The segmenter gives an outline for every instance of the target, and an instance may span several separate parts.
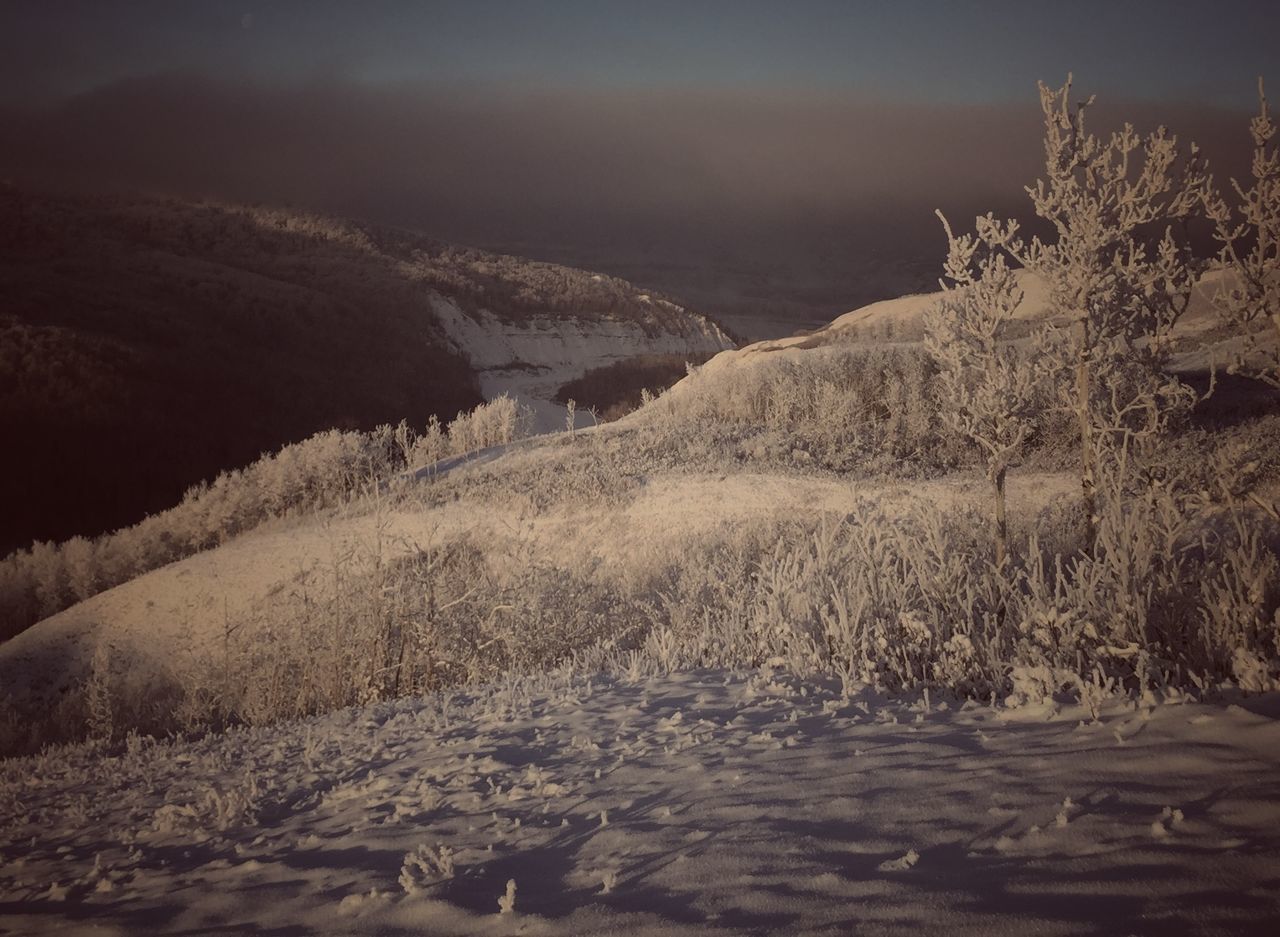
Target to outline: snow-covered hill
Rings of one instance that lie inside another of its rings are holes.
[[[856,342],[884,344],[918,341],[922,333],[924,313],[942,298],[942,292],[909,295],[870,304],[843,314],[821,328],[782,338],[755,342],[707,363],[714,369],[757,355],[793,349],[801,350]],[[1172,334],[1194,345],[1221,324],[1213,305],[1211,298],[1222,282],[1223,273],[1213,270],[1203,276],[1195,288],[1190,305]],[[1014,314],[1016,319],[1035,322],[1048,319],[1051,313],[1049,289],[1042,279],[1026,270],[1016,274],[1024,298]]]
[[[0,932],[25,935],[249,933],[344,934],[927,934],[986,935],[1273,934],[1280,921],[1280,696],[1254,697],[1242,706],[1168,703],[1107,706],[1096,720],[1080,708],[997,709],[936,699],[898,700],[768,669],[597,677],[561,675],[341,712],[286,727],[236,731],[190,743],[133,742],[112,756],[82,746],[0,766]]]
[[[228,626],[247,639],[244,629],[268,627],[327,597],[337,580],[376,562],[389,563],[423,549],[464,538],[492,555],[532,554],[611,578],[638,579],[698,542],[725,530],[842,515],[868,496],[890,505],[923,496],[939,504],[962,504],[982,497],[981,480],[967,478],[921,483],[910,494],[898,484],[848,484],[825,478],[799,478],[779,473],[745,472],[731,476],[685,472],[646,479],[628,502],[613,509],[595,502],[567,503],[545,511],[514,511],[506,499],[491,503],[467,498],[426,508],[410,505],[382,513],[331,514],[278,523],[153,571],[53,615],[0,646],[0,687],[16,712],[49,711],[82,688],[97,648],[107,648],[123,693],[143,693],[180,673],[217,666]],[[1069,477],[1038,474],[1013,479],[1010,494],[1015,513],[1031,515],[1072,486]],[[506,454],[510,473],[522,473],[541,463],[558,465],[555,447]],[[589,461],[594,453],[584,445],[580,458]]]

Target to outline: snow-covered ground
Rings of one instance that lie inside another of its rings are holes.
[[[898,701],[768,670],[601,677],[555,675],[462,695],[406,701],[187,743],[136,743],[108,757],[80,747],[0,765],[0,933],[555,934],[704,932],[806,934],[1273,934],[1280,919],[1280,696],[1253,697],[1237,705],[1112,703],[1097,722],[1079,708],[1010,709],[930,700]],[[514,887],[513,911],[500,910]]]

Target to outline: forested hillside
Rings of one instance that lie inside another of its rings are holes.
[[[0,531],[0,550],[118,527],[178,502],[187,486],[253,460],[262,452],[331,427],[368,429],[403,419],[422,425],[432,413],[446,419],[480,401],[480,390],[466,351],[442,327],[432,303],[443,296],[469,316],[483,310],[503,321],[520,322],[535,314],[587,319],[625,319],[657,332],[685,310],[652,301],[623,280],[452,246],[422,237],[292,210],[160,199],[47,195],[7,186],[0,188],[0,431],[12,456],[0,462],[0,485],[9,494]]]

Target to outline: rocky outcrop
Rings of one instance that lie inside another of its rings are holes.
[[[591,369],[636,356],[662,354],[713,353],[736,347],[731,338],[715,323],[676,304],[641,293],[636,297],[654,309],[651,315],[568,314],[562,311],[530,314],[517,321],[501,318],[483,309],[465,312],[448,297],[437,295],[432,301],[437,320],[457,350],[469,359],[486,398],[509,392],[534,409],[541,430],[563,428],[566,410],[552,401],[559,387]]]

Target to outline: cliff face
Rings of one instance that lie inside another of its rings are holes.
[[[467,313],[446,297],[438,296],[432,301],[436,319],[457,351],[469,360],[478,377],[482,393],[490,398],[505,392],[519,398],[534,410],[540,430],[563,428],[566,410],[552,401],[558,387],[591,369],[634,356],[661,354],[712,353],[736,347],[728,335],[715,322],[668,301],[637,294],[653,311],[648,315],[532,313],[520,321],[505,320],[484,309]]]

